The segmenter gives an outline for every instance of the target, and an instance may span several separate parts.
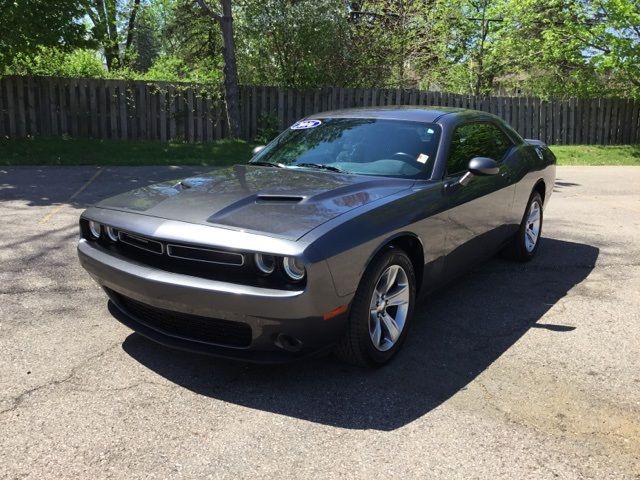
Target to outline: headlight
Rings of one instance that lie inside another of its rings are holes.
[[[255,253],[254,258],[256,266],[262,273],[267,274],[271,274],[275,269],[275,263],[276,265],[275,257],[270,255],[256,254]]]
[[[98,239],[101,235],[101,224],[97,222],[93,221],[89,221],[88,225],[90,234],[93,238]]]
[[[301,261],[297,258],[293,257],[284,257],[283,264],[284,269],[286,273],[291,279],[295,281],[299,281],[303,279],[305,275],[305,268]]]
[[[117,230],[112,227],[108,226],[105,227],[106,234],[109,239],[114,242],[118,241],[118,234]]]

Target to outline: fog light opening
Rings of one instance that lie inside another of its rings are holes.
[[[277,346],[287,351],[292,352],[297,352],[301,350],[303,346],[303,342],[301,340],[286,334],[282,333],[278,335],[278,336],[275,342],[276,346]]]

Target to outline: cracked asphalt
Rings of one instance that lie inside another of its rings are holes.
[[[418,319],[401,354],[385,369],[369,371],[343,365],[329,357],[281,367],[249,366],[168,350],[134,334],[111,317],[104,295],[79,266],[75,252],[78,216],[86,204],[145,183],[189,175],[199,168],[4,167],[0,175],[0,478],[348,478],[547,478],[640,479],[640,167],[562,167],[545,218],[543,243],[537,258],[526,266],[495,258],[431,297],[417,309]]]

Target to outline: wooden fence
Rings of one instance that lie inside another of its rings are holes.
[[[53,136],[91,137],[106,139],[148,139],[157,140],[180,139],[192,142],[204,142],[227,137],[226,118],[219,92],[197,85],[152,82],[69,78],[8,76],[0,79],[0,137]],[[402,105],[428,105],[469,108],[491,112],[503,118],[526,138],[537,138],[551,144],[627,144],[640,142],[640,102],[626,99],[576,99],[545,101],[531,97],[481,97],[414,90],[362,89],[327,87],[301,91],[259,86],[242,86],[240,90],[242,137],[252,140],[261,130],[270,126],[282,130],[300,118],[321,111],[361,106]]]

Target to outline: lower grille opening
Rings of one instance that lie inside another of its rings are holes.
[[[141,323],[148,327],[167,335],[188,340],[217,345],[235,347],[247,347],[251,344],[252,331],[250,326],[244,323],[205,317],[167,310],[148,305],[129,298],[110,290],[109,292],[121,307]]]

